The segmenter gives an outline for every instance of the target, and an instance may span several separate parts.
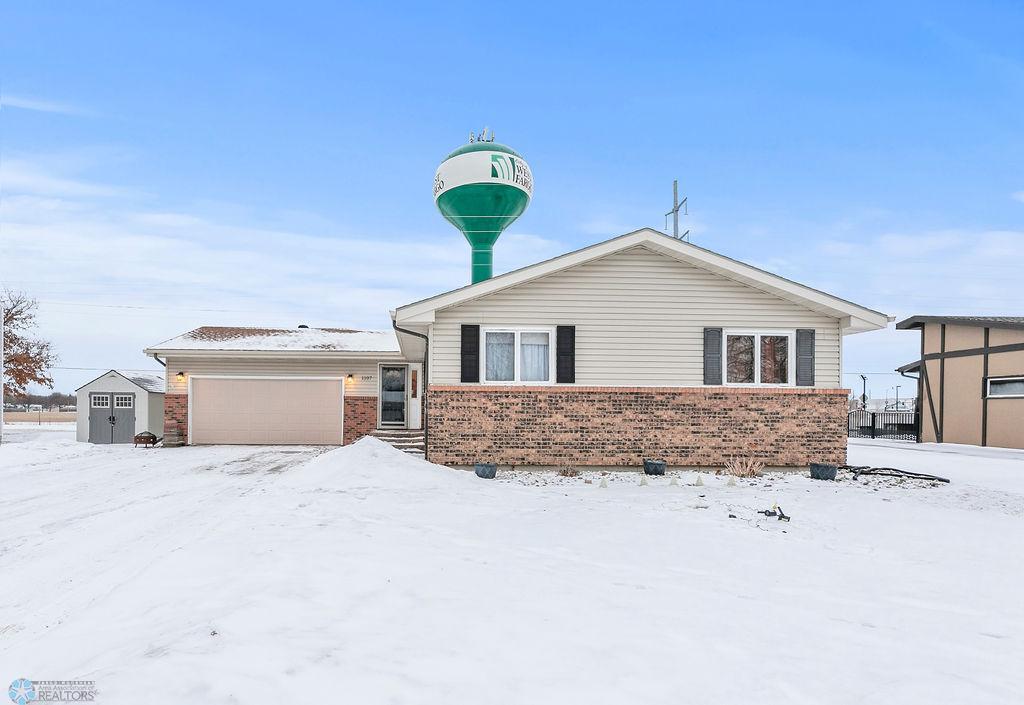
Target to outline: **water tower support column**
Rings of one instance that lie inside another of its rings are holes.
[[[474,247],[472,250],[471,263],[471,271],[472,283],[476,283],[491,278],[493,273],[493,251],[492,247],[478,248]]]

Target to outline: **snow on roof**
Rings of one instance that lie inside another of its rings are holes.
[[[165,380],[163,376],[158,373],[145,373],[133,371],[121,370],[114,370],[119,374],[149,392],[158,393],[165,393]]]
[[[394,331],[368,331],[339,328],[314,328],[278,329],[247,327],[224,327],[204,326],[149,348],[146,352],[155,352],[176,350],[269,351],[337,351],[360,352],[399,352],[399,347]]]

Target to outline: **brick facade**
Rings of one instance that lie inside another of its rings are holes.
[[[188,395],[166,393],[164,397],[164,420],[163,424],[164,434],[164,445],[168,447],[187,443],[188,425]]]
[[[521,466],[639,466],[645,457],[665,460],[671,466],[719,467],[732,458],[756,457],[770,467],[805,466],[812,462],[845,463],[846,455],[847,390],[807,388],[672,387],[655,388],[617,387],[504,387],[463,385],[429,387],[428,459],[441,464],[468,465],[482,461]]]
[[[368,435],[376,428],[377,420],[377,397],[365,396],[352,396],[346,395],[344,399],[344,444],[349,444],[364,436]]]

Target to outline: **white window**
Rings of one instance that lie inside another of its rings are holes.
[[[1015,377],[1011,378],[988,378],[988,392],[987,396],[992,398],[1005,397],[1013,398],[1016,397],[1024,397],[1024,377]]]
[[[725,331],[725,343],[723,351],[723,368],[725,372],[725,384],[731,385],[793,386],[795,357],[793,348],[795,339],[794,331]]]
[[[110,408],[110,396],[106,394],[94,394],[91,398],[91,404],[92,408]]]
[[[483,381],[490,383],[524,383],[551,384],[554,365],[553,329],[547,328],[493,328],[482,330],[481,343],[481,372]]]
[[[134,396],[129,394],[114,394],[114,408],[133,408]]]

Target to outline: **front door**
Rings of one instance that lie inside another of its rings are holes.
[[[382,366],[380,377],[381,381],[380,400],[380,427],[406,427],[406,382],[407,368],[403,366]]]

